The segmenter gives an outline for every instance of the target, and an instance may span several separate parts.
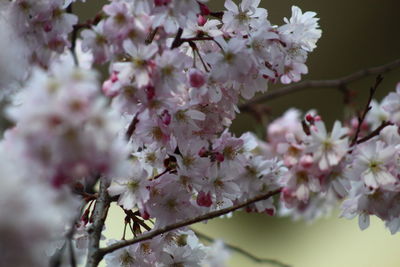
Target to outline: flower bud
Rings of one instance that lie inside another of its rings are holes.
[[[196,201],[199,206],[206,207],[210,207],[212,205],[212,201],[211,196],[209,191],[206,195],[206,193],[202,191],[200,191],[197,197],[197,199]]]
[[[199,26],[203,26],[207,21],[207,20],[204,16],[200,15],[198,15],[197,20],[197,22]]]
[[[206,82],[204,73],[201,71],[197,69],[191,68],[188,73],[190,85],[193,87],[198,88],[202,87],[205,83]]]

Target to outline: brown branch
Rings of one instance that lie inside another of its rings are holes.
[[[151,229],[145,222],[137,217],[132,210],[127,210],[120,206],[123,210],[127,217],[134,222],[138,224],[148,231],[152,230]]]
[[[352,141],[350,146],[352,146],[356,144],[358,139],[359,134],[361,130],[362,125],[368,112],[370,111],[371,107],[370,105],[374,95],[375,95],[377,89],[383,79],[381,75],[378,75],[375,82],[374,86],[373,86],[370,88],[369,97],[363,112],[359,117],[358,115],[358,123],[355,135]]]
[[[152,43],[159,29],[159,27],[157,27],[149,33],[145,40],[145,44],[148,45]]]
[[[87,20],[85,23],[79,23],[73,26],[76,31],[78,31],[82,29],[89,29],[93,26],[98,24],[104,17],[105,19],[105,14],[101,11],[92,19]]]
[[[208,72],[210,71],[207,66],[206,62],[203,59],[201,55],[195,42],[191,41],[189,41],[189,44],[192,49],[194,53],[194,61],[195,59],[196,52],[202,64],[205,71]]]
[[[209,40],[213,41],[215,39],[212,37],[194,37],[190,38],[181,38],[181,42],[188,42],[203,41],[209,41]]]
[[[75,52],[76,43],[77,39],[78,29],[75,27],[73,27],[73,29],[71,33],[71,44],[70,49],[75,65],[78,65],[78,61],[77,56]],[[66,12],[70,14],[73,14],[73,5],[72,3],[66,8]]]
[[[222,19],[222,18],[224,14],[224,12],[220,11],[222,12],[210,12],[210,13],[209,15],[218,19]]]
[[[130,123],[126,132],[126,137],[128,141],[129,141],[134,132],[136,128],[136,126],[139,121],[138,117],[138,113],[136,113],[132,119],[131,123]]]
[[[212,37],[206,36],[200,36],[189,38],[182,38],[183,31],[180,27],[177,33],[171,46],[171,49],[177,48],[186,42],[191,43],[195,42],[196,41],[214,41],[216,40]]]
[[[93,223],[92,228],[88,229],[89,237],[88,253],[87,258],[86,267],[97,267],[103,256],[99,251],[99,246],[101,235],[107,216],[109,207],[110,207],[111,200],[107,192],[108,187],[110,182],[104,177],[100,178],[100,183],[99,196],[96,202],[93,213]]]
[[[183,33],[183,29],[181,28],[179,28],[176,35],[174,40],[171,46],[171,50],[175,48],[177,48],[183,43],[181,38]]]
[[[280,193],[282,189],[277,189],[266,194],[255,197],[248,200],[242,203],[233,206],[201,215],[197,217],[178,222],[153,231],[147,232],[136,238],[126,241],[121,241],[104,248],[99,249],[97,255],[101,259],[105,255],[121,248],[137,243],[154,238],[155,237],[168,232],[174,230],[187,226],[200,222],[218,217],[245,207],[256,202],[268,199],[269,198]]]
[[[358,140],[357,140],[356,144],[360,144],[365,142],[380,134],[381,131],[386,127],[390,125],[392,125],[394,124],[388,121],[383,121],[379,127],[378,127],[368,135]]]
[[[281,267],[291,267],[288,265],[283,263],[276,260],[271,259],[267,259],[258,257],[247,251],[235,245],[229,244],[224,242],[224,246],[230,250],[238,253],[244,256],[257,263],[264,263]],[[193,229],[191,229],[196,235],[199,238],[211,243],[215,242],[215,239],[211,237],[197,231]]]
[[[261,103],[293,93],[302,91],[308,89],[318,89],[322,88],[331,89],[336,89],[346,85],[362,79],[369,76],[382,74],[387,73],[399,67],[400,67],[400,58],[393,61],[380,66],[368,68],[369,69],[360,70],[351,74],[336,79],[326,80],[313,80],[305,81],[287,86],[280,88],[265,94],[238,106],[241,111],[248,111],[252,105]]]

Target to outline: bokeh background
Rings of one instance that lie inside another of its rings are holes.
[[[204,224],[195,225],[196,229],[211,236],[246,249],[257,256],[276,259],[296,267],[400,267],[400,234],[392,236],[379,220],[373,218],[370,228],[364,231],[359,230],[356,219],[350,221],[337,217],[340,212],[336,211],[328,218],[309,224],[302,222],[294,222],[287,218],[270,217],[263,214],[249,214],[238,212],[230,219],[217,219]],[[271,23],[281,25],[284,17],[291,17],[291,5],[297,5],[304,11],[308,10],[317,12],[323,34],[317,48],[310,56],[308,61],[309,73],[303,79],[333,79],[369,67],[381,65],[400,57],[400,41],[399,20],[400,0],[337,0],[333,1],[297,0],[262,0],[260,5],[268,9]],[[291,106],[305,111],[315,108],[329,123],[342,118],[344,108],[341,94],[336,90],[320,88],[298,93],[276,99],[265,104],[269,109],[272,118],[280,115]],[[231,128],[238,135],[246,131],[259,131],[265,127],[247,115],[241,114]],[[373,84],[375,77],[369,77],[350,85],[350,89],[357,91],[356,101],[360,107],[365,105],[369,87]],[[384,75],[384,80],[376,95],[379,100],[395,87],[400,78],[400,68]],[[112,209],[106,236],[121,238],[123,215],[116,209]],[[80,13],[83,19],[93,16],[106,1],[88,0],[86,4],[75,5],[76,12]],[[229,265],[234,267],[245,266],[270,266],[255,263],[234,253]],[[210,5],[216,12],[222,8],[224,0],[210,0]],[[268,90],[276,90],[281,85],[274,85]]]

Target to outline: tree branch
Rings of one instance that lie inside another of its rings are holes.
[[[100,180],[100,184],[99,195],[96,201],[93,213],[93,223],[92,228],[88,230],[89,234],[89,240],[88,253],[86,267],[97,267],[103,256],[99,251],[99,246],[101,235],[107,216],[109,207],[110,207],[111,199],[108,194],[107,189],[110,183],[104,176]]]
[[[176,48],[180,46],[183,43],[181,38],[183,33],[183,29],[181,28],[179,28],[173,42],[171,46],[171,50]]]
[[[70,50],[73,57],[73,58],[75,65],[78,65],[78,61],[77,56],[75,52],[75,50],[77,38],[78,31],[76,27],[73,27],[73,29],[71,35],[71,43]],[[73,5],[72,3],[66,8],[66,12],[70,14],[73,14]]]
[[[215,218],[245,207],[256,202],[268,199],[269,198],[280,193],[282,189],[277,189],[266,194],[255,197],[248,200],[242,203],[233,206],[201,215],[197,217],[175,223],[153,231],[147,232],[136,238],[126,241],[121,241],[104,248],[99,249],[97,255],[100,260],[107,254],[124,247],[147,240],[151,239],[155,237],[168,232],[174,230],[190,225],[207,220]]]
[[[331,89],[341,88],[343,86],[362,79],[369,76],[383,74],[391,71],[399,67],[400,67],[400,59],[396,59],[396,60],[377,67],[373,67],[355,72],[351,74],[335,79],[327,80],[313,80],[305,81],[280,88],[265,94],[243,104],[238,106],[241,111],[249,111],[252,105],[257,104],[271,100],[282,96],[301,91],[308,89],[322,88]]]
[[[359,117],[358,115],[358,124],[355,135],[352,141],[350,146],[352,146],[356,144],[358,139],[359,134],[361,130],[362,125],[365,119],[368,112],[370,111],[371,107],[370,105],[374,95],[375,95],[376,91],[378,88],[383,79],[381,75],[378,75],[375,82],[374,86],[373,86],[370,88],[369,97],[363,112]]]
[[[394,124],[389,121],[383,121],[380,126],[379,126],[373,131],[368,135],[356,141],[356,144],[360,144],[365,142],[380,134],[381,131],[386,127]]]
[[[139,121],[138,116],[140,114],[136,113],[133,117],[131,123],[130,123],[126,132],[126,139],[129,141],[133,134],[136,128],[136,126]]]
[[[247,251],[239,247],[234,245],[228,244],[224,242],[225,247],[244,256],[253,261],[257,263],[264,263],[281,267],[290,267],[290,266],[276,260],[271,259],[267,259],[258,257]],[[191,229],[196,235],[198,237],[201,239],[205,240],[210,243],[215,242],[215,239],[211,237],[197,231],[193,229]]]

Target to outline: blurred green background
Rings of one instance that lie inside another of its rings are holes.
[[[261,257],[274,258],[296,267],[400,267],[400,234],[392,236],[379,220],[372,220],[371,227],[364,231],[359,230],[356,220],[339,219],[337,211],[329,218],[320,220],[310,225],[303,222],[293,222],[289,219],[272,217],[262,214],[235,213],[232,219],[219,219],[196,225],[196,229],[232,244],[237,245]],[[323,33],[317,49],[310,55],[308,62],[309,74],[302,79],[333,79],[369,67],[380,65],[400,57],[400,41],[399,20],[400,0],[338,0],[334,1],[290,0],[270,0],[261,2],[261,6],[268,9],[271,23],[281,25],[284,17],[291,17],[291,5],[297,5],[304,11],[317,11]],[[277,117],[290,107],[296,107],[304,111],[314,108],[329,122],[342,118],[343,111],[342,96],[338,91],[330,89],[318,89],[298,93],[276,99],[265,104],[270,108],[273,117]],[[400,68],[383,76],[384,80],[377,94],[378,100],[395,88],[396,83],[400,80]],[[107,236],[121,238],[123,217],[118,210],[112,209],[110,216],[110,224],[107,228]],[[365,105],[369,87],[373,84],[375,77],[369,77],[359,82],[351,84],[350,89],[358,91],[357,100],[359,106]],[[231,129],[237,134],[263,127],[244,113],[235,122]],[[77,4],[74,9],[84,18],[96,13],[105,1],[88,0],[86,4]],[[234,254],[229,266],[269,266],[254,263],[239,255]],[[216,11],[220,10],[224,1],[210,0],[210,5]],[[278,89],[280,85],[270,86],[270,90]]]

